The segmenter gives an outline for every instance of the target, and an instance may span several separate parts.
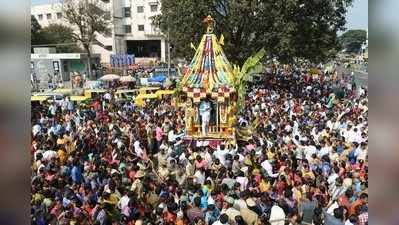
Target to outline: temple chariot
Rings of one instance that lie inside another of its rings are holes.
[[[223,41],[223,36],[219,39],[213,34],[214,22],[213,17],[207,16],[204,21],[207,26],[206,34],[204,34],[192,60],[183,76],[180,83],[181,89],[181,98],[184,103],[185,113],[186,139],[207,140],[213,139],[226,140],[235,140],[236,108],[237,94],[234,85],[234,80],[233,69],[222,49]]]

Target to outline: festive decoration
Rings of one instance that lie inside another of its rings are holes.
[[[215,22],[210,15],[203,20],[207,24],[206,34],[204,34],[198,47],[191,46],[196,52],[183,77],[179,84],[183,93],[187,98],[188,103],[185,105],[186,109],[186,116],[192,117],[194,112],[198,112],[199,105],[204,102],[210,102],[211,106],[211,115],[209,132],[206,134],[200,132],[200,125],[198,120],[193,120],[190,118],[185,118],[189,126],[185,125],[188,132],[188,137],[193,137],[197,135],[201,138],[207,138],[209,137],[221,139],[230,139],[234,137],[234,130],[230,118],[230,112],[232,108],[232,97],[236,96],[235,81],[233,70],[223,51],[221,46],[224,42],[223,34],[219,40],[213,33]]]

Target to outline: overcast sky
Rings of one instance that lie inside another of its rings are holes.
[[[347,15],[347,23],[346,28],[351,29],[367,29],[368,27],[368,0],[354,0],[353,7],[350,8]],[[32,5],[46,4],[49,3],[53,2],[57,2],[59,0],[31,0]]]

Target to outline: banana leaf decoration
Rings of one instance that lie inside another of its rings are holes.
[[[260,122],[259,116],[256,116],[255,120],[251,123],[251,127],[255,129],[258,127],[261,121]]]
[[[252,129],[248,126],[246,127],[239,127],[235,130],[236,138],[237,140],[242,141],[248,141],[252,139]]]
[[[252,56],[247,59],[241,69],[238,66],[234,65],[233,67],[233,71],[235,79],[235,86],[237,91],[238,97],[237,106],[239,112],[243,107],[244,102],[247,89],[247,83],[251,78],[252,75],[260,72],[264,69],[260,63],[260,62],[266,54],[266,52],[263,47],[262,49]]]
[[[254,132],[259,125],[260,124],[260,120],[259,117],[255,117],[257,118],[251,123],[245,127],[237,127],[236,130],[236,136],[237,140],[244,141],[248,141],[252,139],[252,136]]]
[[[181,79],[178,79],[176,82],[176,86],[174,95],[177,96],[181,93],[182,90]],[[177,66],[177,75],[178,77],[182,77],[182,74],[179,68]]]
[[[195,52],[197,50],[193,43],[191,42],[190,41],[190,46],[193,50],[194,49]]]
[[[224,38],[223,34],[222,34],[218,42],[219,42],[219,44],[223,46],[224,44]]]

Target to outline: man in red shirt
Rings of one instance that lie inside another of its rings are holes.
[[[338,204],[341,206],[345,207],[348,212],[351,206],[351,204],[350,199],[351,199],[353,195],[353,190],[351,189],[347,189],[349,190],[346,190],[344,195],[341,195],[338,199]]]
[[[362,193],[356,201],[352,203],[349,209],[349,216],[356,214],[356,208],[360,207],[366,204],[367,204],[368,200],[368,194],[366,193]]]

